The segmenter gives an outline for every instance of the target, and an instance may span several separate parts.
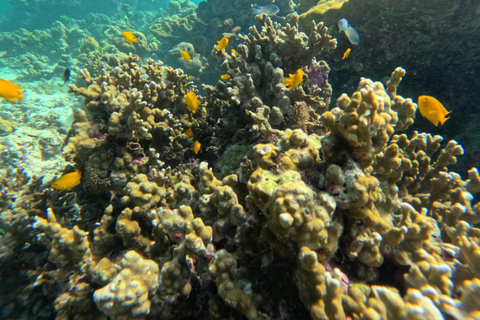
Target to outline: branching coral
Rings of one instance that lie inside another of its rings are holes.
[[[207,110],[210,116],[220,119],[215,131],[222,143],[229,143],[233,137],[234,141],[243,137],[263,138],[267,140],[276,133],[275,128],[299,127],[307,131],[321,132],[323,128],[318,121],[319,115],[327,109],[331,94],[331,88],[327,80],[328,73],[326,63],[317,63],[313,58],[320,55],[323,50],[336,48],[336,41],[327,33],[327,29],[322,23],[313,25],[309,36],[297,30],[297,17],[294,13],[291,23],[283,27],[265,15],[256,16],[262,27],[260,33],[256,27],[251,27],[249,36],[239,36],[242,43],[237,48],[238,52],[229,54],[225,51],[211,51],[214,55],[223,58],[222,70],[233,78],[225,82],[219,81],[216,87],[204,86],[207,96]],[[288,72],[293,72],[302,67],[307,73],[308,80],[303,82],[298,89],[290,90],[283,84]],[[323,81],[319,78],[320,71]]]

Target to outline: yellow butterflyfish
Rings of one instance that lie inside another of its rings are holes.
[[[220,51],[226,48],[227,44],[228,46],[229,39],[225,37],[224,36],[221,40],[217,41],[217,45],[215,47],[216,50],[219,51]]]
[[[8,80],[0,79],[0,97],[12,102],[17,102],[22,99],[24,98],[24,94],[20,93],[25,91],[21,88],[9,81]]]
[[[342,56],[342,60],[347,58],[349,55],[351,51],[351,48],[348,48],[344,53],[343,58]]]
[[[122,31],[122,35],[123,35],[126,42],[131,43],[136,42],[138,41],[134,34],[132,32],[128,31],[124,31],[123,33]]]
[[[419,110],[422,115],[437,127],[439,122],[442,126],[448,118],[450,113],[444,107],[438,100],[430,96],[425,96],[423,95],[418,97],[418,104]]]
[[[185,135],[187,135],[187,137],[192,138],[193,136],[193,132],[191,128],[190,128],[185,131]]]
[[[219,77],[223,80],[226,80],[230,78],[230,75],[228,74],[224,74]]]
[[[201,143],[199,141],[195,141],[194,143],[193,150],[196,153],[194,154],[198,154],[199,151],[201,147]]]
[[[187,62],[191,61],[191,58],[188,52],[183,50],[180,51],[181,56],[184,60],[189,61]]]
[[[77,169],[73,172],[71,172],[63,175],[52,183],[51,187],[58,190],[67,190],[71,189],[81,183],[81,172]]]
[[[196,113],[196,109],[197,110],[199,105],[199,101],[196,96],[195,92],[191,91],[190,91],[186,93],[185,103],[186,102],[188,109],[194,113]]]
[[[233,56],[237,56],[238,54],[238,52],[234,49],[232,47],[231,52],[231,53]]]
[[[290,89],[298,88],[298,87],[301,83],[303,81],[303,77],[304,73],[301,69],[298,69],[295,74],[289,74],[289,77],[285,79],[284,84],[284,85]]]

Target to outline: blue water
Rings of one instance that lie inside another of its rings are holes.
[[[127,4],[135,11],[154,11],[166,8],[169,2],[168,0],[140,0],[121,2],[110,0],[103,1],[93,0],[82,0],[79,5],[77,1],[62,1],[57,5],[55,1],[37,2],[30,0],[25,1],[25,3],[18,3],[14,6],[9,5],[8,1],[4,0],[0,0],[0,31],[12,31],[21,28],[25,28],[31,30],[47,28],[61,16],[65,16],[75,19],[84,19],[90,14],[105,14],[111,16],[124,13],[120,8],[122,4]],[[191,2],[198,4],[200,0],[196,0]]]

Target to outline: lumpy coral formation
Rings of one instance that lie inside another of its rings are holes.
[[[363,77],[352,95],[343,94],[332,108],[328,64],[320,59],[324,51],[335,48],[336,42],[322,23],[312,23],[309,35],[298,31],[298,16],[292,14],[290,24],[282,25],[261,14],[258,27],[250,27],[250,34],[242,36],[234,51],[212,49],[212,56],[220,61],[222,71],[231,77],[214,85],[204,85],[204,97],[184,72],[150,59],[142,63],[132,54],[93,75],[85,68],[79,73],[86,85],[69,85],[70,92],[84,98],[84,110],[77,110],[62,153],[82,174],[82,184],[68,191],[53,190],[18,173],[16,180],[8,176],[1,179],[2,225],[0,267],[21,266],[29,289],[21,293],[29,303],[41,301],[45,307],[34,307],[47,317],[90,319],[141,319],[159,317],[163,319],[211,318],[284,319],[296,318],[329,319],[439,319],[478,318],[480,248],[479,241],[480,206],[473,203],[473,194],[480,192],[480,176],[474,167],[466,180],[448,169],[464,151],[455,140],[443,144],[440,136],[416,132],[408,136],[403,131],[413,124],[417,105],[396,93],[405,69],[396,68],[385,85]],[[299,69],[303,71],[300,85],[296,89],[285,86],[285,77]],[[200,107],[193,114],[185,101],[187,92],[195,92]],[[151,31],[162,35],[165,20]],[[202,143],[198,154],[192,150],[195,142]],[[220,174],[211,169],[221,159]],[[11,259],[21,251],[18,264]],[[28,318],[30,309],[17,317]]]

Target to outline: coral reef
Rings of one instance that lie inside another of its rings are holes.
[[[274,22],[265,15],[260,15],[256,17],[262,26],[260,33],[254,25],[247,36],[239,36],[243,43],[238,45],[235,53],[212,50],[213,54],[224,59],[221,66],[221,70],[232,77],[225,82],[219,81],[215,87],[206,85],[203,87],[207,93],[207,111],[210,116],[220,118],[214,129],[217,144],[222,145],[231,141],[242,140],[246,141],[260,137],[267,138],[273,135],[275,130],[300,127],[307,131],[321,131],[323,127],[318,122],[319,115],[327,109],[330,101],[331,88],[327,81],[328,72],[323,73],[324,77],[320,82],[317,72],[321,70],[329,70],[326,64],[312,59],[326,50],[335,48],[336,40],[331,38],[322,23],[313,25],[308,36],[297,29],[297,16],[293,14],[291,24],[284,26]],[[284,73],[293,72],[299,68],[305,68],[308,79],[301,84],[301,88],[290,90],[283,83]]]
[[[384,83],[362,78],[352,95],[342,94],[331,108],[330,66],[320,58],[338,44],[323,23],[311,23],[308,35],[298,30],[298,15],[292,13],[288,24],[283,25],[262,14],[256,17],[260,25],[250,27],[249,34],[238,37],[240,43],[225,50],[211,49],[212,59],[218,59],[223,73],[229,76],[213,85],[204,84],[205,97],[182,70],[166,66],[161,62],[132,55],[112,55],[108,68],[84,68],[78,72],[85,85],[69,84],[69,92],[83,99],[83,107],[73,112],[73,123],[66,134],[63,157],[82,174],[81,184],[70,190],[54,190],[18,170],[6,172],[0,180],[1,230],[0,268],[14,267],[7,274],[25,288],[4,298],[3,315],[12,318],[107,319],[266,319],[441,319],[478,318],[480,249],[479,240],[480,205],[473,202],[480,189],[478,169],[471,168],[467,180],[449,169],[465,151],[456,141],[423,132],[402,133],[414,124],[417,105],[396,91],[407,71],[398,67]],[[98,42],[89,41],[82,53],[107,59]],[[191,41],[172,49],[172,56],[185,49],[200,62]],[[223,5],[223,1],[208,1],[196,8],[199,16],[207,14],[206,9]],[[170,9],[192,15],[190,3],[172,2]],[[294,73],[301,76],[298,86],[288,87],[284,80]],[[187,93],[200,103],[194,113],[187,105]],[[148,50],[148,40],[142,38],[137,49]],[[190,18],[183,18],[181,29],[188,30]],[[113,26],[111,35],[117,36],[120,29]],[[287,10],[287,4],[280,0],[281,10]],[[166,28],[162,19],[156,31]],[[226,10],[235,10],[237,2]],[[22,298],[25,308],[18,308]]]

